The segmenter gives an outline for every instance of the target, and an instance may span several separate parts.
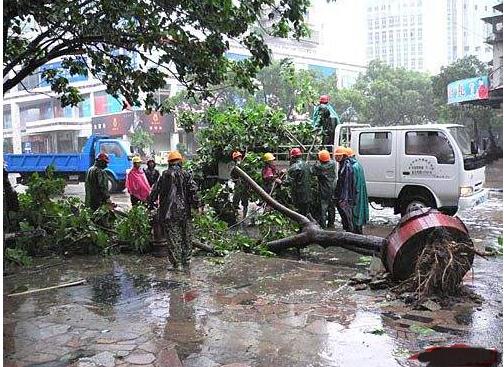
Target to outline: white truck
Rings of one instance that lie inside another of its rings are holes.
[[[366,179],[369,201],[388,207],[394,208],[394,213],[404,215],[413,210],[424,207],[436,208],[449,215],[453,215],[460,209],[470,208],[483,202],[488,198],[488,190],[484,189],[485,173],[485,157],[478,152],[464,126],[455,124],[437,124],[373,127],[367,124],[344,123],[336,126],[334,145],[350,146],[364,169]],[[281,146],[277,152],[273,152],[277,158],[276,165],[279,169],[288,167],[288,151],[294,146]],[[219,178],[228,179],[232,164],[219,163]],[[309,159],[315,159],[318,146],[313,149]]]
[[[394,213],[404,215],[415,208],[426,207],[436,208],[452,216],[460,209],[468,208],[484,202],[488,196],[488,190],[484,189],[485,173],[485,159],[473,144],[464,126],[453,124],[436,124],[401,126],[373,127],[367,124],[338,124],[335,133],[335,146],[340,145],[350,146],[361,163],[365,172],[369,201],[394,208]]]

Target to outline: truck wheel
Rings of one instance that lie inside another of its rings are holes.
[[[431,208],[435,208],[435,204],[433,202],[432,198],[422,195],[417,195],[419,196],[410,197],[403,199],[401,205],[401,217],[413,211],[418,209],[430,207]]]
[[[108,189],[110,193],[114,193],[118,191],[118,184],[116,180],[110,175],[107,175],[108,183]]]

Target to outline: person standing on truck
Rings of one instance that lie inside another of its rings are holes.
[[[279,172],[273,162],[276,159],[273,154],[268,152],[263,155],[263,160],[265,164],[262,170],[263,189],[269,194],[271,195],[273,188],[274,183],[275,184],[279,185],[283,183],[279,177]]]
[[[192,249],[192,232],[191,209],[200,207],[200,202],[197,195],[198,188],[196,183],[193,179],[192,174],[182,168],[182,155],[177,151],[170,151],[168,158],[169,168],[163,172],[160,178],[153,188],[149,200],[151,204],[159,199],[158,221],[163,224],[168,242],[169,258],[174,268],[180,270],[189,267]]]
[[[334,152],[335,160],[339,163],[338,176],[335,192],[336,206],[341,218],[342,225],[344,230],[349,232],[353,232],[353,210],[355,199],[355,194],[353,178],[353,168],[346,154],[347,154],[346,147],[338,146]]]
[[[340,120],[338,115],[333,107],[329,103],[329,95],[322,95],[319,99],[319,105],[315,109],[313,114],[312,123],[313,127],[321,131],[322,137],[322,144],[326,146],[328,150],[331,149],[334,143],[334,137],[335,127],[340,124]]]
[[[359,234],[363,234],[362,229],[363,225],[367,224],[369,220],[369,208],[365,176],[363,167],[355,157],[353,150],[350,148],[346,148],[347,159],[351,164],[353,172],[353,183],[355,194],[355,200],[353,210],[353,225],[354,233]]]
[[[321,150],[318,154],[318,161],[312,168],[312,173],[317,177],[321,208],[320,224],[322,228],[334,228],[335,216],[334,195],[336,183],[336,165],[335,161],[331,159],[329,151],[325,150]]]
[[[126,187],[130,196],[132,206],[138,205],[142,203],[147,203],[150,194],[151,188],[144,172],[141,168],[142,160],[138,155],[132,158],[133,166],[127,173],[126,178]]]
[[[249,198],[248,188],[241,178],[233,171],[231,175],[231,178],[234,184],[233,200],[232,202],[234,207],[237,212],[241,203],[243,210],[243,218],[246,218],[248,210]],[[236,166],[239,166],[243,158],[242,152],[237,151],[232,152],[232,158]]]
[[[151,156],[147,161],[147,168],[144,168],[144,172],[150,187],[153,187],[154,185],[158,180],[160,176],[160,175],[159,171],[155,168],[156,166],[155,159]]]
[[[100,206],[106,204],[113,206],[115,205],[111,202],[108,186],[108,179],[107,174],[105,171],[109,162],[109,156],[105,153],[99,153],[96,158],[93,166],[88,169],[85,180],[85,205],[95,212]]]
[[[287,172],[287,178],[284,182],[285,186],[290,186],[291,190],[291,195],[293,203],[299,214],[306,215],[310,213],[311,197],[311,171],[310,166],[306,162],[302,160],[302,153],[300,148],[293,148],[290,152],[290,166]]]

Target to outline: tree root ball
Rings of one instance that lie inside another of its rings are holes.
[[[419,214],[415,220],[407,218],[401,222],[388,238],[387,245],[382,253],[382,259],[395,280],[402,282],[394,289],[400,293],[407,292],[413,292],[418,300],[433,295],[454,295],[458,293],[464,276],[471,269],[476,251],[464,225],[458,218],[446,216],[436,211],[427,211]],[[419,225],[423,228],[414,228]]]

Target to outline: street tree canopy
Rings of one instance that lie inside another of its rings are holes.
[[[59,95],[63,106],[77,104],[81,99],[77,89],[70,86],[68,75],[93,75],[107,85],[107,92],[122,99],[125,104],[140,106],[141,92],[145,93],[145,108],[160,108],[153,96],[153,92],[163,87],[167,77],[174,77],[191,92],[201,92],[207,94],[210,86],[227,83],[249,90],[253,89],[253,78],[258,70],[270,63],[270,52],[264,41],[264,34],[280,37],[290,37],[298,39],[308,34],[303,18],[310,4],[310,0],[257,0],[251,1],[215,0],[135,0],[12,0],[4,4],[3,44],[4,48],[4,93],[15,87],[32,74],[40,73],[41,80],[49,84],[52,90]],[[229,61],[225,56],[232,40],[238,42],[250,52],[250,57],[240,61]],[[40,69],[44,64],[63,57],[58,69]]]
[[[360,112],[363,116],[365,121],[374,125],[382,126],[404,124],[417,124],[435,120],[436,114],[433,104],[433,95],[430,78],[427,74],[389,66],[380,61],[376,60],[369,63],[366,73],[360,76],[353,88],[361,92],[364,98]]]

